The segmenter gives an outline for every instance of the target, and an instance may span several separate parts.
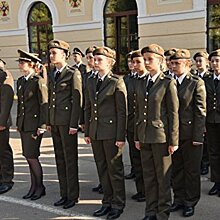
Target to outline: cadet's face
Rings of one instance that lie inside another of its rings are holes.
[[[64,51],[61,49],[56,48],[52,48],[49,50],[50,56],[50,60],[52,64],[57,64],[61,62],[66,60],[66,56]]]
[[[203,57],[196,57],[195,61],[196,67],[198,70],[202,70],[202,71],[206,70],[207,62],[205,58]]]
[[[94,65],[95,69],[101,73],[108,73],[106,72],[110,71],[111,67],[111,60],[107,57],[103,55],[95,55],[94,58]]]
[[[75,63],[80,63],[82,59],[82,57],[78,54],[73,54],[73,59]]]
[[[211,63],[211,67],[215,73],[220,73],[220,57],[216,56],[214,56],[211,58],[211,62],[209,63]]]
[[[131,59],[129,57],[127,61],[129,70],[133,71],[134,69],[134,67]]]
[[[143,55],[146,69],[151,73],[156,73],[160,71],[161,58],[159,57],[160,56],[153,53],[147,53],[149,52],[143,54]]]
[[[133,65],[135,71],[141,74],[144,74],[142,73],[146,72],[145,64],[144,61],[143,57],[134,57],[132,61]]]
[[[29,72],[30,68],[31,70],[30,64],[31,63],[27,62],[21,60],[20,62],[19,60],[18,66],[21,72],[26,72],[24,73]]]
[[[186,60],[182,59],[178,59],[176,60],[171,60],[172,69],[175,74],[175,75],[179,76],[188,71],[188,66],[187,68]]]
[[[87,62],[90,68],[93,68],[94,66],[94,57],[92,53],[90,53],[86,54],[86,56]]]
[[[166,56],[166,63],[167,67],[171,72],[172,70],[172,66],[170,62],[170,56]]]

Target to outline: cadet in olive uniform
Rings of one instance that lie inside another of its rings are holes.
[[[130,58],[132,63],[133,71],[124,77],[124,80],[126,85],[128,96],[128,110],[127,131],[127,138],[129,145],[129,149],[131,152],[131,159],[133,167],[135,177],[135,181],[137,192],[136,194],[131,197],[133,199],[140,202],[145,201],[144,183],[143,176],[143,171],[141,161],[140,151],[135,147],[134,134],[134,127],[135,121],[134,123],[135,114],[134,116],[135,92],[135,84],[138,76],[140,76],[147,73],[142,55],[140,50],[136,51],[132,51]]]
[[[10,112],[13,102],[13,98],[14,94],[13,89],[13,87],[12,82],[14,81],[7,78],[9,77],[6,72],[1,69],[0,70],[0,194],[2,194],[8,191],[12,188],[13,184],[14,169],[13,156],[12,150],[10,145],[9,142],[9,128],[12,123],[11,119]]]
[[[193,58],[195,62],[196,68],[196,72],[199,77],[203,79],[209,75],[210,75],[210,72],[208,71],[209,65],[208,56],[210,55],[206,52],[200,51],[202,52],[197,52],[193,57]],[[203,151],[202,159],[201,164],[201,172],[200,170],[201,175],[205,175],[208,174],[209,170],[209,156],[207,142],[206,131],[204,134]]]
[[[52,137],[54,146],[60,190],[61,199],[54,203],[55,206],[61,206],[65,209],[73,207],[78,200],[79,194],[78,165],[78,152],[77,131],[79,118],[81,109],[82,91],[82,81],[81,74],[78,69],[68,66],[66,61],[69,56],[69,44],[60,40],[51,40],[48,45],[51,63],[56,67],[51,71],[48,77],[49,101],[49,118],[48,123],[51,127]]]
[[[85,56],[82,51],[78,48],[74,48],[72,53],[73,59],[75,63],[73,66],[73,67],[78,69],[80,71],[82,78],[82,88],[84,88],[86,82],[88,75],[87,77],[87,72],[86,65],[82,63],[82,58],[85,57]],[[84,132],[85,123],[84,118],[84,112],[85,102],[84,93],[84,89],[82,90],[83,94],[82,99],[83,97],[82,107],[80,115],[79,123],[80,127],[79,126],[78,130]]]
[[[164,54],[166,61],[167,70],[163,73],[166,75],[170,75],[168,76],[174,77],[174,72],[173,74],[172,66],[170,62],[170,56],[172,56],[177,50],[177,48],[170,48],[170,49],[165,51]]]
[[[136,106],[135,113],[135,135],[136,147],[140,149],[146,197],[146,207],[144,220],[168,219],[169,217],[171,202],[170,177],[171,171],[171,154],[177,149],[178,143],[178,109],[179,105],[176,88],[176,81],[169,76],[164,75],[160,68],[164,58],[164,52],[163,48],[156,44],[152,44],[140,50],[144,58],[146,69],[150,72],[145,77],[141,77],[137,80],[135,90],[135,102]]]
[[[177,81],[178,95],[180,105],[179,110],[179,148],[172,156],[172,160],[173,164],[172,169],[172,184],[174,195],[174,200],[171,211],[175,211],[179,209],[183,209],[183,216],[188,217],[194,215],[194,209],[200,198],[200,168],[203,146],[202,148],[203,140],[203,136],[205,129],[206,107],[206,93],[203,80],[198,77],[191,74],[190,69],[191,64],[189,51],[185,49],[179,49],[174,55],[170,57],[172,67]]]
[[[43,79],[39,76],[36,76],[35,67],[36,63],[41,60],[30,53],[26,52],[22,50],[17,50],[20,56],[18,60],[19,64],[19,68],[23,75],[23,76],[18,79],[17,84],[17,94],[18,98],[17,115],[17,128],[21,135],[22,149],[23,155],[26,159],[28,163],[30,171],[31,179],[31,186],[27,194],[22,197],[25,199],[31,198],[31,200],[36,200],[41,198],[41,196],[45,195],[45,188],[43,184],[43,173],[41,165],[39,161],[40,151],[40,147],[42,135],[46,129],[47,103],[48,105],[48,93],[47,86]]]
[[[128,114],[127,133],[127,139],[129,146],[129,155],[131,164],[131,168],[130,173],[129,173],[125,175],[125,179],[131,179],[135,178],[134,166],[133,162],[132,149],[136,149],[135,146],[134,140],[132,140],[132,133],[135,134],[134,133],[134,125],[129,127],[128,122],[130,125],[129,121],[133,121],[131,120],[129,120],[129,116],[132,120],[132,114],[134,115],[134,110],[133,106],[134,102],[134,96],[131,91],[129,92],[128,90],[130,90],[129,87],[129,83],[133,84],[134,80],[132,79],[136,78],[137,74],[134,69],[131,57],[132,52],[131,52],[127,54],[127,63],[129,70],[129,72],[124,76],[124,80],[125,82],[128,94]],[[132,99],[133,96],[133,101]],[[133,132],[131,133],[129,132]]]
[[[220,196],[220,141],[220,137],[219,133],[220,127],[220,81],[219,83],[220,77],[220,50],[217,50],[210,53],[209,57],[210,65],[214,72],[208,76],[204,78],[207,94],[207,114],[206,123],[207,137],[208,147],[210,159],[211,177],[211,181],[214,182],[214,185],[209,192],[209,195],[216,195]]]
[[[100,180],[103,188],[104,194],[102,202],[102,206],[99,210],[95,211],[93,215],[97,217],[105,215],[108,213],[107,219],[115,219],[119,217],[123,211],[125,204],[125,202],[124,168],[123,167],[122,156],[120,152],[124,146],[125,142],[126,120],[126,100],[127,96],[126,89],[123,79],[118,77],[111,72],[115,57],[115,51],[114,51],[107,47],[100,47],[93,52],[95,60],[95,68],[98,72],[97,76],[93,75],[90,76],[87,81],[85,113],[85,139],[86,143],[92,143],[93,151]]]

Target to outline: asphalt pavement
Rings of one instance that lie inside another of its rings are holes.
[[[0,195],[0,219],[9,220],[19,220],[64,219],[89,220],[92,219],[104,219],[106,218],[96,218],[92,216],[93,211],[100,207],[101,204],[102,194],[92,192],[91,188],[98,184],[98,180],[96,168],[90,144],[86,145],[83,139],[83,134],[79,132],[79,145],[78,149],[79,153],[79,169],[80,191],[80,199],[78,204],[72,208],[67,210],[62,209],[62,207],[54,207],[53,203],[59,199],[59,189],[53,148],[50,134],[46,134],[42,141],[40,161],[42,163],[44,175],[44,183],[46,187],[46,195],[37,201],[25,200],[21,197],[26,194],[30,186],[30,178],[28,166],[26,161],[22,155],[20,137],[13,124],[11,132],[10,142],[14,152],[15,174],[14,181],[15,183],[13,189],[7,193]],[[220,220],[220,197],[214,196],[210,196],[207,194],[212,185],[209,179],[209,175],[201,177],[202,185],[201,199],[196,207],[194,216],[186,218],[192,220]],[[131,199],[131,196],[136,193],[134,180],[126,180],[126,195],[127,199],[124,211],[119,220],[141,220],[144,216],[145,202],[136,202]],[[128,146],[126,145],[123,156],[125,175],[130,171],[130,164],[128,150]],[[179,220],[184,219],[180,210],[179,212],[171,213],[170,220]],[[16,111],[13,107],[13,113]],[[14,113],[13,115],[13,119],[15,118]]]

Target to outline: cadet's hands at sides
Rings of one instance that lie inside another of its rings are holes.
[[[135,141],[135,145],[136,149],[140,150],[140,142],[139,141]]]
[[[115,145],[119,148],[120,148],[124,147],[125,143],[124,141],[116,141]]]
[[[77,129],[75,128],[69,128],[69,135],[73,135],[77,133]]]
[[[91,142],[91,141],[90,137],[84,137],[84,141],[85,139],[86,144],[90,144]]]
[[[4,126],[0,126],[0,131],[2,131],[6,129],[6,127]]]
[[[174,146],[170,145],[168,148],[168,150],[169,154],[173,154],[178,148],[178,146]]]

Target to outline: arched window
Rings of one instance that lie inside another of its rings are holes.
[[[104,17],[105,33],[104,31],[105,37],[105,45],[115,49],[117,54],[116,71],[118,73],[124,73],[127,69],[126,58],[126,54],[131,51],[138,49],[138,35],[137,12],[137,5],[135,0],[107,0],[104,9]]]
[[[40,2],[36,2],[32,7],[30,10],[28,17],[28,26],[29,42],[29,46],[30,52],[37,53],[42,60],[43,62],[47,62],[48,55],[47,54],[47,45],[49,41],[53,39],[52,22],[52,17],[50,12],[48,8],[44,3]]]
[[[212,51],[220,48],[220,0],[209,0],[207,1],[208,9],[207,14],[208,12],[207,21],[207,41],[208,51],[210,52]]]

